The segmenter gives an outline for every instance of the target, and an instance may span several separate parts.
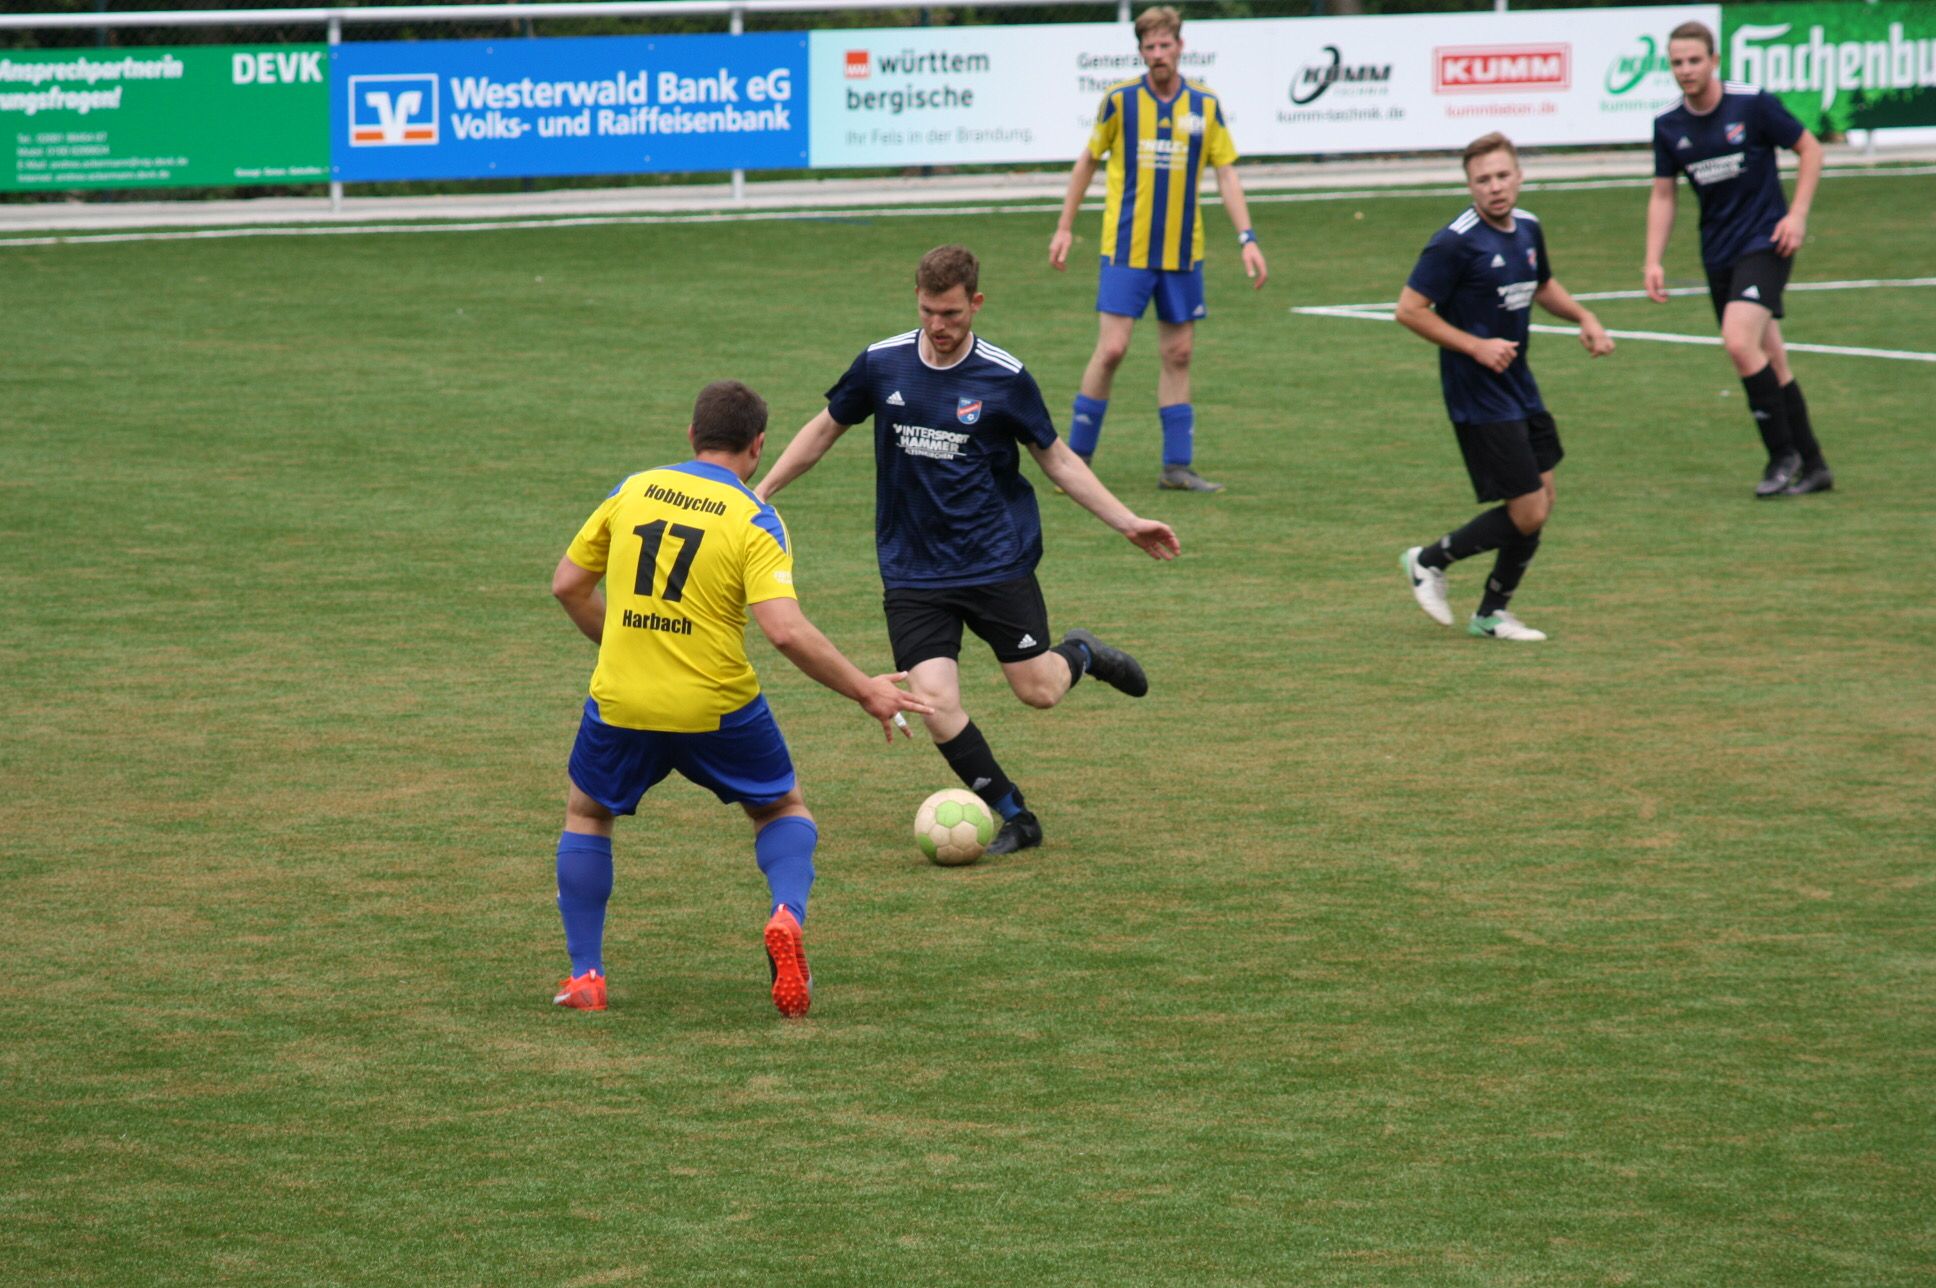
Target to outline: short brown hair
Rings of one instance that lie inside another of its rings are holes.
[[[736,453],[746,451],[766,428],[769,410],[764,399],[744,383],[734,380],[718,380],[707,385],[697,396],[692,416],[694,450]]]
[[[1139,45],[1154,31],[1163,30],[1180,39],[1182,17],[1179,11],[1172,6],[1163,5],[1147,8],[1135,19],[1134,28]]]
[[[979,265],[976,256],[964,246],[945,245],[935,248],[924,255],[917,269],[916,284],[919,291],[931,295],[941,295],[956,286],[962,286],[971,299],[978,292]]]
[[[1469,175],[1469,163],[1474,159],[1501,150],[1506,151],[1512,158],[1516,167],[1519,159],[1516,147],[1508,137],[1500,132],[1494,131],[1471,141],[1463,150],[1461,156],[1462,166]]]
[[[1668,38],[1669,44],[1679,40],[1697,40],[1702,42],[1710,56],[1716,52],[1716,45],[1714,33],[1707,25],[1698,21],[1691,20],[1681,24],[1671,31]]]

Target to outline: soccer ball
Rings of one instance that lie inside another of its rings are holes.
[[[914,827],[916,841],[921,851],[932,863],[942,866],[959,866],[975,862],[996,835],[997,825],[993,810],[974,793],[960,788],[940,790],[927,798],[917,810]]]

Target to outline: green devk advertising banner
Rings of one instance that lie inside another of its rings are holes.
[[[0,190],[268,184],[329,181],[328,90],[326,45],[274,45],[0,52]]]

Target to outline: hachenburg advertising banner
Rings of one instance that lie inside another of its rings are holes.
[[[734,37],[721,35],[343,44],[333,51],[330,135],[335,177],[345,181],[506,177],[804,167],[807,163],[806,33],[761,33]]]
[[[1723,72],[1729,79],[1751,83],[1773,93],[1811,130],[1841,135],[1851,129],[1883,129],[1936,125],[1936,5],[1926,3],[1828,4],[1729,5],[1724,11],[1726,27],[1722,42]]]

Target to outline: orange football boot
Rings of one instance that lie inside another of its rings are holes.
[[[781,1014],[789,1018],[805,1017],[811,1004],[812,980],[805,953],[802,928],[789,909],[781,905],[764,928],[764,940],[773,974],[771,998]]]
[[[581,975],[561,980],[558,986],[559,990],[553,1000],[555,1005],[576,1009],[599,1011],[607,1010],[607,986],[605,978],[597,971],[588,971]]]

